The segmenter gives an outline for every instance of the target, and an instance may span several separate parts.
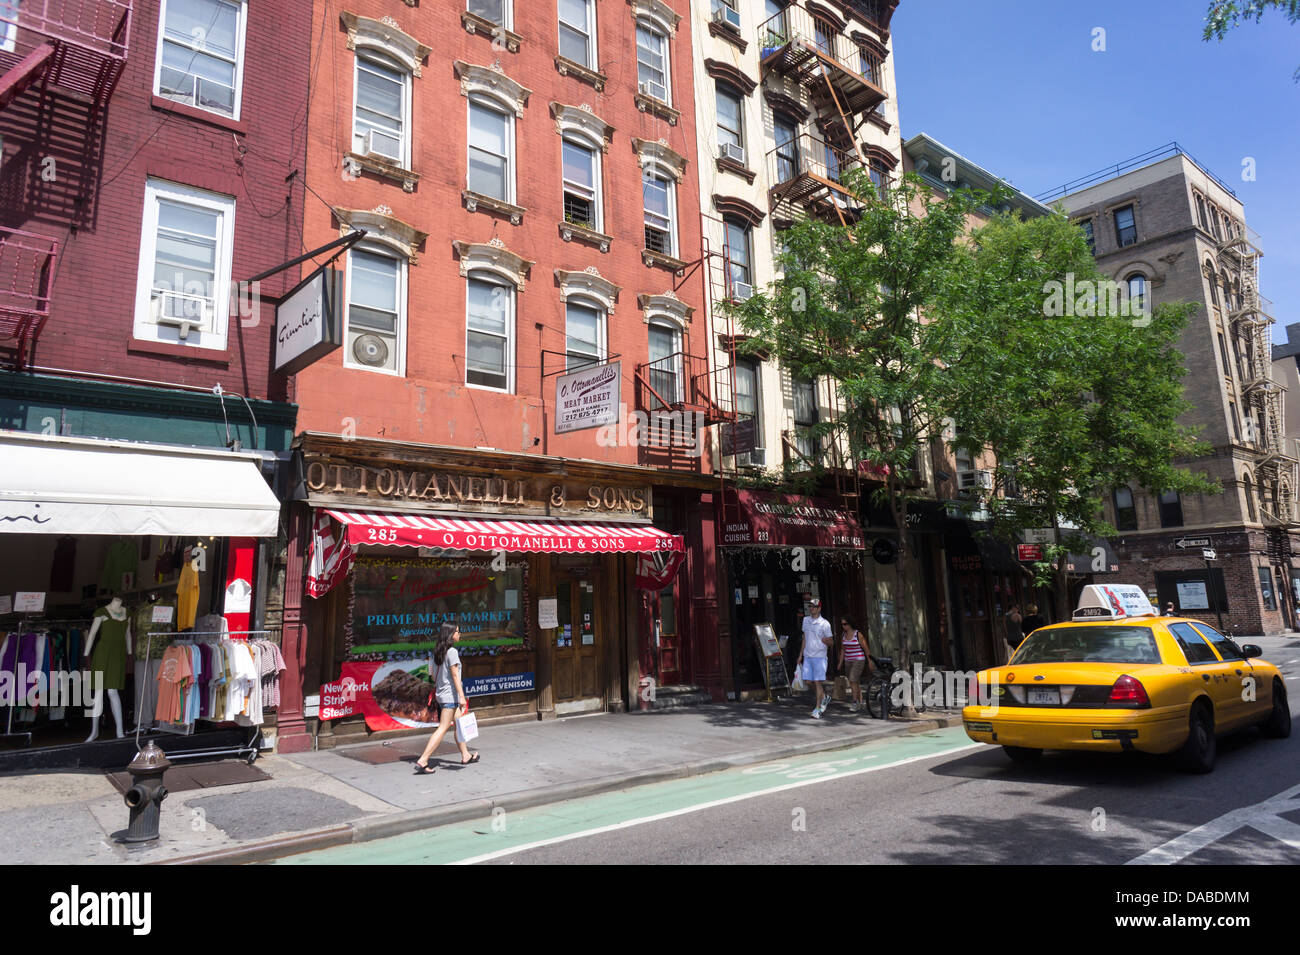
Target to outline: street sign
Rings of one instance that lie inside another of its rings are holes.
[[[1033,543],[1017,545],[1017,556],[1019,561],[1040,561],[1044,559],[1044,549],[1042,544]]]
[[[1195,548],[1208,548],[1212,543],[1210,538],[1206,537],[1204,538],[1181,538],[1174,542],[1174,546],[1180,549]]]
[[[1210,548],[1202,549],[1202,555],[1205,560],[1215,560],[1217,557],[1216,551]]]

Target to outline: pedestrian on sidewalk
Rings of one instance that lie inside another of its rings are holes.
[[[865,636],[853,626],[852,622],[846,618],[841,620],[842,640],[838,666],[844,671],[850,686],[852,701],[849,708],[853,712],[860,711],[863,703],[861,686],[863,671],[867,669],[869,677],[868,646]]]
[[[1033,631],[1047,625],[1047,620],[1039,611],[1038,606],[1032,602],[1026,605],[1027,614],[1023,619],[1023,631],[1025,635],[1032,634]]]
[[[814,708],[811,715],[815,719],[821,719],[831,699],[829,687],[823,700],[821,683],[826,682],[830,648],[835,644],[830,622],[821,616],[821,601],[814,597],[809,603],[809,614],[804,618],[802,626],[803,640],[799,662],[799,674],[813,689]]]
[[[454,645],[461,638],[458,625],[443,622],[434,653],[434,660],[437,667],[434,692],[439,709],[439,724],[426,745],[414,768],[415,774],[428,774],[436,771],[427,764],[430,757],[441,743],[449,728],[454,727],[454,720],[468,712],[468,702],[463,689],[459,654]],[[479,753],[470,751],[457,732],[453,729],[454,739],[460,751],[462,764],[479,762]]]
[[[1023,641],[1024,637],[1024,619],[1017,604],[1012,604],[1008,611],[1005,619],[1006,633],[1006,640],[1009,647],[1009,654],[1013,655]]]

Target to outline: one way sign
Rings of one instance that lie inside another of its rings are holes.
[[[1203,538],[1181,538],[1174,542],[1174,546],[1180,549],[1195,548],[1206,548],[1210,546],[1211,542],[1210,538],[1207,537]]]

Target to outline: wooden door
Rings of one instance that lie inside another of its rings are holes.
[[[553,663],[553,687],[556,702],[602,697],[601,648],[603,643],[596,610],[596,587],[590,578],[577,578],[561,573],[556,578],[557,613],[558,623],[554,638],[556,642]]]
[[[651,618],[652,643],[654,639],[653,628],[658,627],[658,649],[659,669],[658,680],[660,685],[674,685],[681,682],[683,667],[679,634],[675,581],[657,594],[657,615]]]
[[[958,575],[959,610],[962,615],[962,627],[967,640],[968,666],[972,660],[975,668],[982,669],[993,665],[996,661],[992,646],[990,622],[986,602],[983,575],[976,573],[963,573]]]

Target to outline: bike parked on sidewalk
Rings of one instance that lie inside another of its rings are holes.
[[[893,675],[899,670],[894,665],[892,657],[882,657],[870,656],[874,670],[865,690],[866,700],[869,714],[875,719],[888,719],[892,706],[891,695],[894,682]],[[910,693],[911,703],[916,712],[924,712],[926,708],[923,696],[918,687],[913,686]],[[927,655],[925,651],[916,650],[911,652],[912,661],[924,667]]]

